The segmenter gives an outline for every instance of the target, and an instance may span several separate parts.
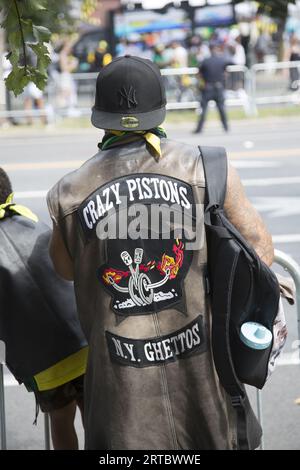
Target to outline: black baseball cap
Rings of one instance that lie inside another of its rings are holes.
[[[166,112],[166,99],[165,90],[161,74],[159,69],[151,60],[128,55],[115,59],[101,70],[97,78],[95,104],[92,110],[91,122],[95,127],[103,129],[126,130],[124,131],[147,130],[153,128],[159,125],[164,121]]]

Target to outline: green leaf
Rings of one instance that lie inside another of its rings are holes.
[[[30,80],[30,76],[26,74],[26,70],[25,67],[15,67],[10,73],[6,79],[5,78],[6,87],[10,90],[14,92],[15,96],[17,96],[23,92],[25,87],[29,82]]]
[[[20,53],[19,49],[13,49],[15,50],[11,51],[9,58],[9,60],[12,66],[14,67],[18,66],[20,57]]]
[[[44,90],[45,86],[46,86],[48,77],[47,74],[44,74],[40,73],[40,71],[36,69],[32,78],[32,80],[36,85],[39,89]]]
[[[16,10],[13,4],[12,4],[10,8],[8,8],[4,9],[4,18],[1,24],[2,28],[6,30],[8,33],[11,32],[19,30],[19,26],[17,14]]]
[[[43,11],[47,10],[47,4],[46,0],[22,0],[22,2],[27,12],[30,11],[36,12],[39,11]]]
[[[51,33],[48,28],[47,28],[43,26],[39,26],[33,25],[33,32],[34,36],[38,42],[48,42],[50,39]]]
[[[23,33],[25,40],[27,39],[32,40],[34,36],[33,28],[33,24],[31,19],[21,19],[21,22]]]
[[[22,37],[20,33],[20,31],[15,31],[8,34],[8,40],[9,44],[12,49],[16,49],[21,48],[22,44]]]
[[[46,72],[47,68],[51,61],[50,59],[49,52],[47,48],[44,44],[40,43],[36,44],[29,44],[28,42],[28,46],[33,50],[37,57],[37,68],[42,74]]]

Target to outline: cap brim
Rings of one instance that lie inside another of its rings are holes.
[[[124,114],[103,112],[98,110],[93,107],[92,112],[91,121],[94,126],[101,129],[108,129],[126,131],[133,131],[146,130],[151,129],[160,125],[164,121],[166,113],[166,109],[164,108],[145,113],[128,114]],[[122,118],[124,122],[124,118],[133,118],[134,125],[132,126],[122,125]]]

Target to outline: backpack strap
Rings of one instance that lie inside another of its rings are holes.
[[[247,397],[244,386],[238,379],[235,372],[232,358],[229,333],[230,315],[230,308],[226,307],[231,305],[232,286],[231,284],[233,272],[232,260],[222,259],[223,264],[222,273],[219,272],[220,279],[216,278],[215,281],[224,287],[223,291],[224,295],[219,297],[217,296],[212,299],[213,303],[212,332],[212,345],[214,360],[219,379],[223,387],[230,396],[232,405],[236,411],[237,421],[237,437],[239,450],[248,450],[252,448],[249,436],[255,418]],[[211,225],[210,214],[217,209],[223,209],[226,194],[227,182],[227,157],[225,149],[220,147],[199,147],[200,153],[202,158],[206,181],[206,195],[205,212],[208,217],[205,217],[205,225]],[[238,251],[235,256],[238,257]]]
[[[202,158],[206,181],[206,202],[205,211],[209,212],[211,208],[216,207],[223,209],[226,194],[227,182],[227,156],[225,148],[221,147],[199,147]]]

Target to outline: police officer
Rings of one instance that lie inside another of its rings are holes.
[[[194,133],[198,133],[202,132],[203,127],[205,120],[209,101],[214,101],[218,109],[224,130],[228,132],[228,123],[224,103],[224,92],[225,70],[228,65],[234,65],[226,57],[220,54],[219,47],[217,42],[210,42],[210,50],[211,56],[205,59],[200,66],[199,70],[200,76],[203,81],[203,86],[201,100],[201,114],[196,128]]]
[[[85,386],[85,431],[86,449],[235,449],[237,444],[235,412],[215,373],[211,350],[211,324],[204,279],[207,258],[202,207],[205,194],[205,175],[197,147],[169,140],[160,125],[165,117],[166,98],[162,78],[158,68],[150,60],[129,56],[116,59],[98,74],[95,104],[92,113],[93,126],[106,130],[98,152],[80,168],[62,178],[48,193],[48,205],[54,228],[50,251],[57,270],[65,279],[74,279],[80,317],[90,348]],[[226,207],[230,219],[267,262],[272,263],[272,241],[261,219],[246,198],[236,171],[229,167]],[[177,232],[185,214],[189,224],[179,237]],[[195,218],[199,236],[196,244],[193,239]],[[172,212],[176,219],[168,218]]]

